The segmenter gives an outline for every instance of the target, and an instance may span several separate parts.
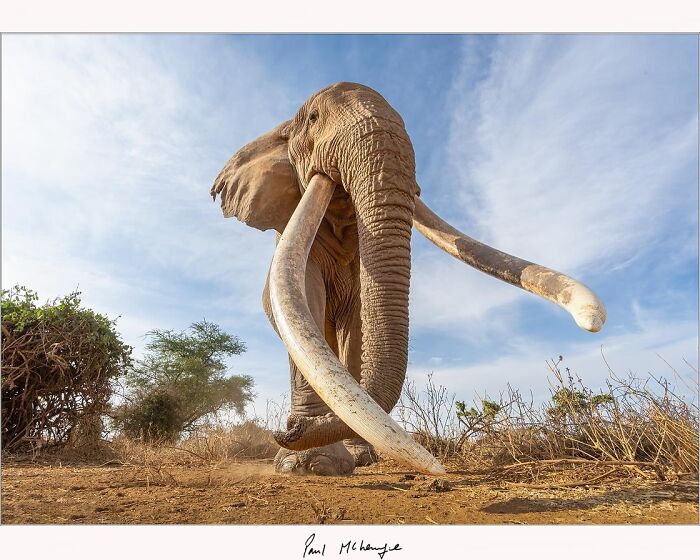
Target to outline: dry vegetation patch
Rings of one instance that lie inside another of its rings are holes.
[[[68,443],[61,447],[44,448],[39,454],[3,455],[3,523],[335,523],[430,524],[463,523],[697,523],[698,475],[698,406],[684,399],[665,380],[610,377],[606,391],[594,393],[557,361],[550,364],[553,375],[552,399],[537,406],[510,389],[497,401],[481,400],[470,408],[430,380],[423,391],[408,383],[395,414],[411,433],[446,465],[448,474],[437,478],[414,473],[385,457],[370,467],[357,468],[351,477],[298,477],[276,474],[271,461],[278,448],[272,437],[286,413],[286,407],[268,403],[266,419],[200,427],[175,441],[138,440],[120,435],[92,446]]]
[[[545,478],[569,485],[600,483],[616,478],[638,477],[661,480],[698,479],[698,407],[676,391],[667,380],[652,376],[644,381],[632,375],[621,377],[610,370],[606,391],[596,394],[566,368],[561,369],[562,357],[548,364],[553,376],[551,400],[541,405],[526,401],[519,392],[509,387],[497,402],[485,399],[470,409],[429,377],[425,390],[418,390],[411,381],[406,384],[396,412],[399,419],[429,451],[453,468],[484,472],[495,478],[514,481],[547,484]]]

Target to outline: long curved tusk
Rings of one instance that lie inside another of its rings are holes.
[[[578,326],[592,332],[600,331],[606,319],[606,310],[604,305],[595,294],[585,285],[566,275],[508,254],[488,246],[462,233],[443,220],[427,207],[420,199],[416,197],[414,225],[424,236],[441,249],[476,269],[540,296],[562,307],[572,315]]]
[[[311,180],[277,245],[270,272],[270,300],[278,331],[295,363],[311,386],[336,415],[354,431],[387,455],[420,471],[437,475],[446,472],[441,464],[396,423],[368,394],[339,361],[328,345],[311,316],[305,294],[305,272],[309,251],[334,190],[335,183],[325,175],[316,174]]]

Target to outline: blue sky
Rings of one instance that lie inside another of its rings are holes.
[[[80,287],[85,304],[118,319],[118,328],[139,355],[148,329],[181,329],[204,317],[246,340],[248,352],[231,361],[232,370],[254,376],[258,395],[254,412],[264,413],[266,399],[276,399],[289,390],[286,352],[263,314],[260,297],[274,246],[274,234],[250,229],[233,219],[225,220],[209,195],[210,184],[232,153],[245,143],[290,117],[310,94],[335,81],[356,81],[378,89],[402,115],[414,145],[423,199],[437,212],[468,234],[505,251],[575,276],[595,290],[607,305],[608,321],[601,334],[582,332],[562,309],[467,267],[436,249],[414,231],[409,375],[421,385],[428,373],[463,400],[479,395],[497,396],[508,384],[539,399],[549,395],[545,360],[559,356],[592,387],[602,384],[607,372],[600,348],[615,371],[670,375],[665,359],[684,376],[695,378],[698,342],[698,44],[696,35],[641,35],[205,35],[2,36],[2,286],[31,286],[46,300]]]

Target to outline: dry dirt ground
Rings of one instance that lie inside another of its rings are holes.
[[[233,463],[215,466],[152,467],[113,465],[94,466],[5,463],[2,467],[2,524],[317,524],[322,523],[375,524],[698,524],[698,486],[696,481],[668,483],[639,480],[596,481],[580,486],[559,486],[555,483],[516,483],[489,479],[486,475],[453,470],[439,479],[409,473],[400,467],[382,461],[374,466],[358,469],[351,477],[296,477],[275,474],[270,463]]]

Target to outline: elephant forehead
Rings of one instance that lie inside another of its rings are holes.
[[[359,118],[363,118],[395,112],[385,98],[375,90],[360,84],[348,82],[339,82],[321,90],[312,95],[301,108],[297,115],[297,120],[301,120],[311,107],[319,106],[330,113],[343,113],[346,118],[350,114],[354,114]]]
[[[363,92],[356,93],[352,92],[344,95],[340,102],[341,107],[347,108],[347,112],[351,118],[347,124],[367,122],[377,122],[377,119],[390,121],[404,125],[400,116],[380,95],[368,95]]]

